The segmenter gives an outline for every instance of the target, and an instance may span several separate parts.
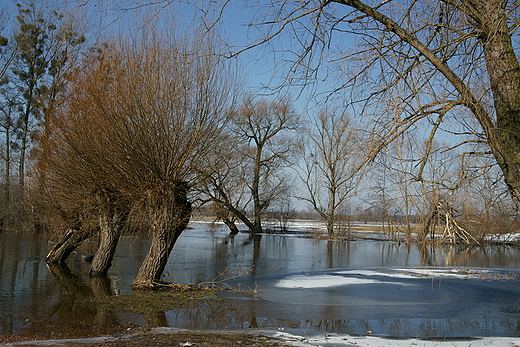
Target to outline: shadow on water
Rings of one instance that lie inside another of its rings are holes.
[[[89,253],[96,246],[87,244],[62,265],[49,266],[43,261],[49,247],[46,242],[26,234],[0,233],[0,335],[68,337],[106,334],[138,325],[152,327],[168,326],[201,329],[270,328],[313,332],[330,332],[354,334],[366,334],[369,330],[375,335],[421,337],[520,336],[520,314],[517,309],[520,288],[517,270],[520,266],[520,251],[516,248],[497,246],[458,249],[450,246],[436,247],[402,243],[370,241],[330,241],[284,235],[259,235],[241,234],[230,236],[222,229],[211,230],[203,223],[194,225],[179,238],[165,270],[164,280],[181,283],[213,282],[250,291],[249,295],[228,290],[221,293],[222,301],[202,301],[189,307],[141,314],[112,309],[102,304],[94,305],[90,299],[122,294],[131,294],[130,285],[149,246],[148,240],[123,239],[116,254],[113,267],[106,278],[88,278],[88,264],[82,260],[81,252]]]

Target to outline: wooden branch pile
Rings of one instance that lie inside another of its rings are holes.
[[[474,243],[480,245],[480,242],[476,239],[467,231],[458,224],[456,218],[453,216],[452,209],[447,206],[444,213],[445,225],[442,237],[441,238],[441,242],[444,242],[444,240],[449,240],[451,244],[463,243],[470,244]]]
[[[466,244],[476,244],[480,245],[480,242],[461,226],[459,224],[454,216],[454,210],[445,203],[439,202],[432,208],[425,222],[423,234],[426,235],[427,232],[435,230],[435,225],[438,223],[439,217],[445,220],[444,227],[442,235],[439,240],[439,242],[447,242],[453,244],[465,243]]]

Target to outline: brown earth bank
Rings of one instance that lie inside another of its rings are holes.
[[[192,331],[158,332],[151,329],[138,329],[138,331],[131,334],[118,335],[78,339],[70,339],[34,340],[22,342],[4,344],[3,346],[24,346],[28,347],[47,346],[75,346],[92,347],[99,346],[112,347],[127,346],[131,347],[152,346],[214,347],[247,347],[290,346],[270,337],[260,335],[240,333],[223,333]]]

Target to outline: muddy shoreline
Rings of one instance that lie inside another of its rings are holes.
[[[0,343],[0,347],[13,347],[17,346],[34,347],[48,346],[115,347],[177,346],[190,347],[228,347],[232,346],[249,347],[266,347],[271,346],[288,347],[292,346],[297,347],[379,347],[383,346],[404,347],[414,346],[431,347],[482,347],[486,346],[503,347],[520,347],[520,338],[504,337],[484,337],[449,339],[387,338],[383,337],[328,334],[313,336],[297,335],[271,329],[249,329],[208,331],[190,330],[168,327],[164,328],[139,328],[132,332],[93,337],[19,341],[15,342]]]

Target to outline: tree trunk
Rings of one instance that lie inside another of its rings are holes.
[[[11,137],[10,139],[11,132],[9,124],[10,124],[10,118],[7,118],[9,123],[5,128],[5,144],[4,142],[5,150],[4,159],[5,165],[4,163],[5,169],[5,199],[6,205],[9,209],[11,206],[11,199],[10,195],[11,189],[11,184],[10,180],[11,172]]]
[[[417,241],[424,242],[429,234],[432,233],[432,240],[434,240],[435,230],[437,226],[437,222],[435,222],[435,218],[438,216],[440,203],[433,203],[431,208],[425,218],[421,223],[422,227],[420,231],[417,236]]]
[[[93,236],[95,232],[91,231],[81,231],[77,229],[73,229],[71,228],[64,234],[60,240],[49,252],[46,258],[46,263],[59,263],[64,262],[73,251],[85,240]]]
[[[328,235],[329,238],[335,238],[334,231],[334,227],[336,223],[336,191],[335,187],[336,187],[335,181],[333,178],[331,181],[331,188],[329,188],[329,195],[327,211],[326,218],[326,223]],[[334,173],[330,176],[334,177]]]
[[[230,235],[237,235],[239,232],[239,230],[235,223],[231,220],[229,218],[225,217],[226,218],[222,218],[225,225],[229,228],[230,232]]]
[[[501,0],[467,0],[468,5],[480,14],[479,28],[482,34],[479,38],[482,45],[492,92],[497,119],[496,130],[500,146],[495,145],[490,141],[490,145],[497,161],[504,174],[504,180],[520,213],[520,123],[519,119],[520,111],[520,65],[514,50],[509,29],[507,23],[507,16]]]
[[[328,217],[326,221],[326,227],[329,239],[333,239],[335,237],[334,228],[335,223],[334,218],[335,217],[329,216]]]
[[[191,204],[186,198],[187,191],[182,191],[180,196],[177,197],[174,202],[166,203],[158,207],[158,211],[154,214],[151,229],[152,239],[152,243],[148,253],[145,258],[132,285],[133,289],[152,289],[157,286],[168,260],[170,254],[177,239],[187,226],[189,222],[191,213]]]
[[[263,204],[260,197],[260,179],[261,175],[260,171],[261,169],[263,145],[259,143],[257,146],[254,165],[253,172],[253,180],[252,185],[251,192],[253,199],[254,209],[254,228],[250,230],[254,233],[262,233],[263,231],[261,218],[262,213],[264,209]]]
[[[251,231],[254,233],[262,233],[263,231],[261,216],[261,210],[256,208],[255,209],[255,220],[254,224],[255,228]]]
[[[230,201],[230,200],[227,196],[224,191],[220,190],[219,192],[222,196],[223,200],[218,200],[218,203],[222,204],[226,208],[249,228],[250,231],[254,232],[255,228],[255,224],[248,219],[246,215],[237,209],[233,205]]]
[[[20,147],[20,151],[19,168],[18,173],[19,185],[23,190],[25,182],[25,171],[26,153],[28,145],[29,131],[29,121],[30,117],[33,107],[33,93],[35,86],[33,83],[31,83],[28,90],[29,95],[27,103],[23,114],[22,123],[21,142]]]
[[[217,217],[219,217],[229,229],[230,231],[230,235],[236,235],[240,232],[236,225],[234,221],[235,217],[232,214],[229,209],[226,208],[219,204],[218,206],[217,213]]]
[[[100,244],[95,254],[89,270],[89,276],[106,276],[107,273],[112,264],[112,260],[115,253],[118,242],[120,238],[122,225],[122,220],[120,214],[109,215],[111,214],[102,214],[99,219],[100,235]]]

